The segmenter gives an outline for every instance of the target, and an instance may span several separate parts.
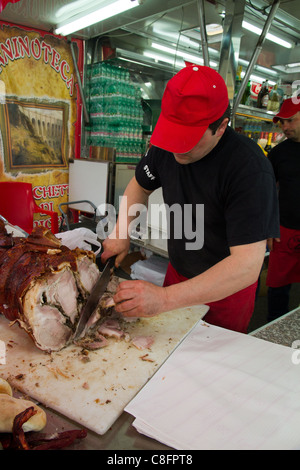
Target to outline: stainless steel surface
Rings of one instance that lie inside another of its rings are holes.
[[[119,211],[120,201],[129,182],[134,177],[135,173],[136,164],[130,164],[116,163],[115,168],[115,176],[114,199],[114,206],[117,214]]]
[[[76,74],[78,86],[82,102],[84,119],[86,123],[89,123],[90,119],[89,120],[89,115],[87,109],[85,97],[82,84],[80,75],[79,70],[77,65],[77,61],[74,48],[75,46],[73,42],[71,42],[70,47],[74,66]]]
[[[225,81],[226,82],[229,94],[229,98],[232,99],[234,95],[235,77],[236,77],[237,63],[239,55],[242,36],[242,23],[245,6],[245,0],[234,1],[236,0],[230,0],[226,2],[225,16],[223,22],[223,28],[224,30],[220,50],[220,55],[218,71]]]
[[[90,431],[87,432],[87,437],[74,443],[67,450],[154,450],[166,450],[171,448],[155,440],[138,433],[132,424],[134,417],[124,411],[117,420],[103,436]],[[53,411],[48,408],[44,408],[47,415],[47,427],[42,431],[51,434],[68,430],[81,428],[78,424],[58,413]]]
[[[96,308],[99,303],[101,298],[105,291],[109,282],[111,274],[111,269],[114,265],[115,260],[115,256],[108,259],[103,270],[92,291],[85,305],[82,310],[75,334],[75,340],[81,337],[85,330],[85,328],[91,316],[94,312]]]
[[[205,14],[204,0],[198,0],[198,13],[200,29],[201,40],[202,52],[204,63],[205,66],[209,66],[209,56],[208,47],[207,32],[205,26],[206,25]]]

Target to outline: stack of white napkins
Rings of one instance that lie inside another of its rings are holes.
[[[294,349],[210,325],[200,321],[146,385],[128,405],[124,410],[136,417],[133,424],[138,431],[173,448],[182,450],[207,449],[300,449],[300,366],[294,355],[299,353]]]

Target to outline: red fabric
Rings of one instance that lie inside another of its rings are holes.
[[[199,141],[210,124],[222,116],[229,104],[227,87],[221,75],[209,67],[203,66],[189,66],[182,69],[168,81],[167,85],[162,98],[160,115],[151,136],[151,143],[156,146],[170,152],[177,153],[184,153],[190,151]]]
[[[207,303],[206,305],[210,307],[210,309],[204,318],[205,322],[231,330],[243,333],[247,333],[247,329],[254,309],[257,281],[254,284],[234,294],[216,302]],[[188,280],[187,278],[179,274],[170,263],[169,263],[165,278],[164,287]]]
[[[288,98],[283,102],[279,112],[274,116],[273,121],[275,124],[280,118],[283,119],[289,119],[300,111],[300,102],[298,98],[296,99],[292,98]]]
[[[267,277],[266,282],[267,286],[277,288],[289,284],[300,282],[300,230],[291,229],[280,226],[280,242],[273,241],[273,250],[270,252]]]
[[[10,3],[16,3],[20,1],[21,0],[0,0],[0,12],[2,12],[9,2]]]

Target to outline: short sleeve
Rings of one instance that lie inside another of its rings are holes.
[[[152,146],[147,152],[136,167],[135,176],[137,181],[144,189],[149,190],[154,190],[160,187],[161,183],[157,168],[157,160],[159,157],[159,152],[157,148]]]

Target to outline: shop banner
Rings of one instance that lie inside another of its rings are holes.
[[[9,2],[10,3],[16,3],[20,1],[21,0],[0,0],[0,12],[2,12]]]
[[[71,51],[71,44],[63,38],[50,34],[0,22],[0,181],[20,181],[32,183],[34,197],[38,205],[44,209],[58,211],[58,204],[68,201],[68,168],[70,159],[76,158],[75,154],[78,124],[77,117],[78,97],[76,81],[76,74]],[[50,217],[37,214],[34,221],[50,229]],[[81,56],[81,42],[76,40],[77,56]]]

